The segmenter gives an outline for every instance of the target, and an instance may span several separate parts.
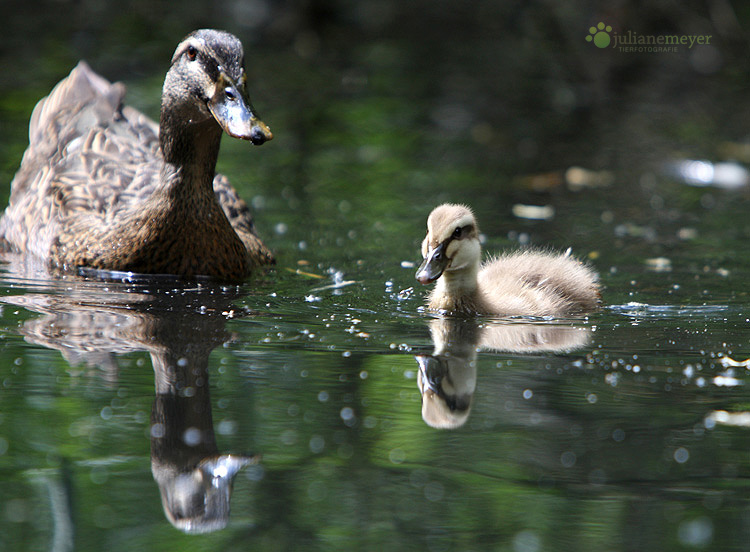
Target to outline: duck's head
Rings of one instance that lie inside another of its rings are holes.
[[[162,117],[166,109],[177,114],[179,121],[199,123],[213,118],[227,134],[233,137],[248,140],[257,146],[273,138],[269,127],[262,122],[250,103],[246,86],[247,79],[244,66],[244,56],[242,44],[235,36],[227,32],[209,29],[201,29],[190,34],[177,46],[164,85],[162,104]]]
[[[422,255],[424,259],[416,274],[416,279],[424,285],[435,281],[446,271],[456,271],[478,266],[481,252],[478,227],[473,212],[466,206],[454,204],[443,204],[434,209],[428,217],[427,226],[427,234],[422,244]]]

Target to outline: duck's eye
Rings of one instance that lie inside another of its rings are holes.
[[[197,49],[193,46],[188,46],[187,51],[188,60],[193,61],[196,59],[197,55]]]
[[[471,230],[471,225],[467,225],[462,227],[457,227],[454,231],[452,237],[454,239],[462,239],[468,235]]]

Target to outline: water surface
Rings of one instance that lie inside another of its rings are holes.
[[[0,275],[0,505],[0,547],[4,550],[339,550],[740,550],[748,543],[748,395],[745,359],[750,357],[746,189],[693,178],[674,169],[694,159],[743,164],[742,45],[697,6],[693,12],[621,15],[620,26],[655,33],[688,29],[695,16],[716,36],[721,63],[697,65],[691,51],[666,57],[599,52],[582,38],[595,15],[580,7],[565,11],[482,6],[375,7],[366,2],[361,9],[266,11],[261,27],[252,27],[231,2],[196,22],[164,17],[165,38],[145,10],[118,19],[103,7],[94,30],[64,20],[29,51],[12,57],[24,88],[11,78],[0,87],[0,120],[7,139],[0,149],[5,193],[21,157],[31,107],[80,57],[129,86],[129,102],[155,117],[165,64],[179,38],[194,26],[211,25],[234,30],[247,44],[253,102],[275,133],[274,140],[258,149],[225,138],[219,164],[252,205],[260,233],[278,255],[278,265],[236,288],[162,280],[128,282],[47,275],[8,257]],[[424,289],[413,279],[427,213],[443,200],[473,205],[489,252],[529,245],[571,248],[601,273],[603,309],[582,319],[450,319],[423,312]],[[520,218],[526,211],[517,205],[543,207],[544,219]],[[423,401],[420,389],[442,385],[443,396]]]

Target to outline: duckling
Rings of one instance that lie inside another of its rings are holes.
[[[241,281],[255,267],[273,262],[273,256],[256,234],[248,206],[224,176],[214,173],[222,133],[260,145],[274,137],[269,129],[259,118],[248,99],[242,42],[225,31],[204,29],[188,34],[176,48],[163,87],[159,126],[135,109],[123,105],[124,85],[110,83],[82,62],[35,107],[30,122],[30,143],[11,186],[10,202],[0,221],[0,242],[5,250],[42,258],[55,270],[74,271],[84,268],[155,274],[171,274],[187,278],[206,276],[225,281]]]
[[[443,204],[432,210],[427,222],[427,234],[422,244],[423,262],[415,275],[422,285],[438,281],[429,296],[428,309],[462,315],[480,314],[514,316],[554,317],[583,314],[596,309],[599,301],[598,276],[594,270],[572,257],[569,251],[563,254],[539,250],[527,250],[501,255],[480,266],[481,249],[477,222],[471,209],[463,205]]]

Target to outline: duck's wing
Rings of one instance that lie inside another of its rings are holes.
[[[67,77],[58,84],[49,95],[37,104],[31,118],[29,132],[30,143],[11,186],[10,202],[0,222],[0,236],[14,249],[46,258],[53,240],[68,217],[89,214],[103,214],[116,205],[122,205],[129,197],[147,193],[149,178],[135,178],[135,174],[159,170],[161,160],[158,150],[158,126],[136,110],[121,106],[126,87],[119,83],[112,84],[92,71],[85,62],[80,62]],[[137,190],[132,187],[134,179],[138,183]]]
[[[251,258],[256,265],[267,265],[275,262],[272,254],[261,241],[256,233],[252,215],[248,205],[239,195],[235,188],[231,185],[227,177],[219,173],[215,175],[213,184],[216,197],[230,223],[245,245]]]

